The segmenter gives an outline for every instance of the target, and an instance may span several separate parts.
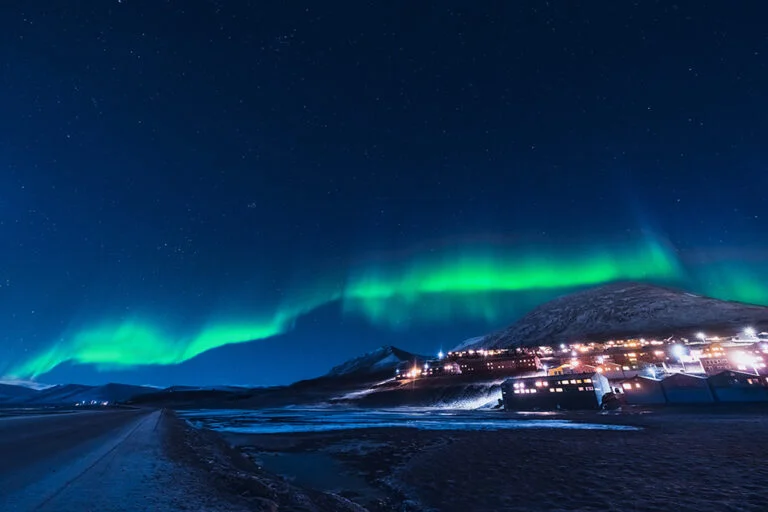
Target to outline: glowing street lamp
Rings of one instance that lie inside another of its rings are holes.
[[[444,358],[444,354],[442,350],[440,351],[439,351],[438,355],[438,359],[442,359]]]
[[[744,334],[748,337],[750,338],[754,338],[756,336],[756,332],[754,328],[750,327],[746,327],[744,330]]]
[[[702,332],[698,332],[695,337],[702,341],[706,341],[706,335]]]
[[[683,370],[684,372],[685,370],[685,365],[684,367],[683,357],[685,354],[685,348],[681,345],[673,345],[672,348],[672,355],[678,359]]]

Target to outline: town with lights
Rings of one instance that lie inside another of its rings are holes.
[[[502,385],[503,405],[508,410],[565,409],[601,408],[611,401],[631,405],[694,404],[725,402],[768,402],[768,333],[748,327],[733,336],[712,336],[699,332],[689,338],[673,337],[663,339],[643,338],[563,344],[530,348],[492,349],[469,349],[441,354],[433,360],[404,362],[396,368],[395,378],[401,380],[468,378],[505,379]]]

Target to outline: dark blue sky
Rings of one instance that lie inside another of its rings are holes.
[[[46,353],[63,364],[35,377],[43,381],[272,384],[315,375],[346,358],[388,342],[427,353],[506,324],[539,301],[593,281],[552,283],[548,276],[570,265],[586,276],[583,265],[607,254],[623,263],[619,278],[644,278],[626,270],[650,266],[633,260],[646,246],[660,244],[676,269],[648,268],[647,277],[727,299],[768,303],[766,185],[768,10],[762,2],[605,2],[584,4],[552,2],[342,2],[318,3],[101,1],[71,3],[3,1],[0,11],[0,373],[29,379],[28,362]],[[285,310],[273,337],[228,346],[232,323],[258,322]],[[534,282],[512,287],[502,269],[520,269],[534,261],[546,290]],[[496,266],[483,267],[486,281],[459,255],[493,254]],[[449,269],[433,280],[450,281],[443,297],[435,298],[428,274],[442,263]],[[373,277],[399,286],[383,301],[371,295]],[[217,331],[211,351],[185,350],[210,331]],[[157,337],[132,328],[90,329],[101,326],[158,326]],[[480,294],[462,288],[461,273],[472,274]],[[155,365],[135,366],[146,355],[133,345],[148,349]],[[109,353],[93,350],[103,337]],[[502,293],[486,283],[498,279]]]

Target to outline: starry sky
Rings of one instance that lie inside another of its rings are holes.
[[[626,278],[670,285],[721,298],[768,305],[768,34],[764,2],[685,1],[675,2],[309,2],[137,1],[32,2],[7,0],[0,11],[0,377],[44,382],[271,385],[319,375],[345,359],[388,343],[428,355],[507,324],[541,302],[573,290]]]

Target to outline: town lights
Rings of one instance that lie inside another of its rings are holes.
[[[746,370],[750,367],[756,375],[759,374],[757,367],[758,360],[756,357],[748,355],[742,352],[738,352],[732,356],[734,363],[736,363],[738,370]]]

